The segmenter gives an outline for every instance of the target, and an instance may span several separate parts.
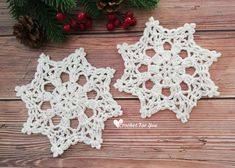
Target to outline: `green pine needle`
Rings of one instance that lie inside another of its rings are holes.
[[[59,11],[66,13],[70,12],[77,6],[77,2],[83,7],[84,11],[88,13],[92,18],[96,18],[101,15],[101,11],[96,6],[97,0],[7,0],[9,9],[12,15],[16,20],[21,15],[28,15],[37,19],[43,31],[44,38],[49,41],[54,42],[60,42],[65,41],[66,37],[62,30],[62,26],[55,18],[56,13]],[[150,10],[155,8],[160,0],[125,0],[123,5],[133,8],[137,8]]]
[[[67,12],[71,10],[76,7],[77,3],[76,2],[78,1],[74,0],[40,0],[42,1],[47,5],[53,9],[58,11]]]
[[[10,12],[15,19],[16,19],[21,15],[25,15],[27,13],[24,7],[28,2],[28,0],[7,0],[8,4],[8,5]]]
[[[55,18],[56,12],[58,11],[53,10],[48,6],[44,3],[40,1],[33,1],[31,0],[30,3],[32,10],[30,11],[31,15],[32,16],[36,18],[41,26],[43,31],[43,33],[47,40],[51,42],[63,42],[66,38],[64,33],[63,35],[62,27],[63,26],[59,25]]]
[[[66,37],[62,30],[62,26],[58,24],[59,23],[55,20],[56,10],[51,9],[51,7],[39,0],[8,0],[6,1],[10,4],[9,5],[10,12],[15,19],[18,19],[20,15],[28,15],[37,19],[42,29],[45,40],[52,42],[61,42],[65,41]]]
[[[88,15],[92,17],[92,18],[96,18],[100,16],[101,12],[97,7],[96,2],[97,1],[91,0],[79,0],[78,2],[81,4],[85,12],[89,14]]]
[[[151,10],[155,8],[158,4],[160,0],[126,0],[125,3],[127,6],[134,8],[144,9]]]

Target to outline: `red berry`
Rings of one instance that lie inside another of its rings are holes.
[[[70,23],[71,27],[76,30],[77,28],[78,30],[78,25],[76,21],[75,20],[71,20]]]
[[[131,11],[127,11],[126,13],[126,17],[128,17],[132,18],[133,16],[133,12]]]
[[[118,27],[120,24],[120,20],[119,19],[115,19],[113,23],[115,27]]]
[[[86,29],[85,24],[81,23],[80,23],[79,27],[80,31],[84,31]]]
[[[132,21],[131,26],[135,26],[137,22],[135,17],[134,19],[133,17]]]
[[[122,28],[124,29],[128,29],[129,25],[124,22],[123,21]]]
[[[129,26],[132,22],[132,19],[130,17],[126,17],[124,21],[125,24]]]
[[[88,19],[85,24],[86,29],[91,29],[92,27],[92,23],[93,25],[92,19]]]
[[[116,18],[114,14],[109,14],[108,16],[108,20],[111,21],[112,21]]]
[[[65,24],[63,27],[63,30],[66,32],[70,32],[71,30],[71,26],[69,24]]]
[[[82,21],[86,19],[86,13],[82,12],[81,12],[77,15],[77,19],[80,21]]]
[[[107,30],[111,31],[114,30],[115,27],[114,27],[113,23],[110,23],[110,22],[106,24],[106,26]]]
[[[56,15],[56,19],[59,21],[63,21],[65,18],[66,17],[64,13],[60,12],[59,11]]]

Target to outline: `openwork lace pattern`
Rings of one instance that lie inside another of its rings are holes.
[[[141,105],[140,113],[142,118],[149,117],[160,110],[169,109],[176,113],[176,117],[182,121],[183,123],[188,121],[190,112],[191,112],[193,107],[196,106],[198,100],[203,96],[216,96],[220,93],[217,90],[218,88],[210,78],[209,68],[212,64],[222,54],[202,48],[194,42],[195,24],[186,24],[182,27],[175,29],[167,29],[160,26],[158,21],[151,17],[147,23],[143,35],[137,43],[130,45],[126,43],[117,46],[119,52],[122,56],[125,63],[125,68],[123,76],[115,82],[115,87],[119,89],[119,91],[123,91],[139,97]]]
[[[112,97],[109,91],[110,90],[109,85],[115,71],[110,68],[95,68],[86,61],[84,49],[80,48],[63,60],[58,62],[50,60],[48,56],[42,54],[38,60],[37,71],[34,78],[30,84],[16,87],[17,95],[25,102],[28,109],[28,117],[27,121],[23,126],[22,132],[30,134],[33,133],[40,133],[48,137],[52,146],[51,148],[54,158],[62,154],[70,145],[74,145],[78,142],[82,142],[98,149],[101,147],[102,139],[102,129],[104,129],[104,121],[111,117],[121,115],[122,113],[121,108]],[[65,73],[68,77],[67,81],[62,80]]]

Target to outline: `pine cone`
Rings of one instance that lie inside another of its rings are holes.
[[[27,46],[34,48],[37,48],[41,46],[43,39],[43,37],[41,29],[37,20],[32,18],[32,17],[25,15],[24,16],[20,16],[18,19],[18,23],[16,23],[13,27],[13,33],[16,37],[20,43],[22,43]]]
[[[121,4],[123,0],[98,0],[97,3],[97,8],[100,10],[102,10],[106,12],[110,13],[118,11],[119,7],[120,9],[120,4]]]

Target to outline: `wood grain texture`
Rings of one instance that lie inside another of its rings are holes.
[[[195,1],[191,0],[162,0],[159,5],[160,6],[153,11],[135,11],[135,14],[138,19],[138,23],[136,27],[129,31],[142,31],[146,21],[150,16],[154,16],[156,18],[160,20],[161,24],[171,28],[181,26],[186,23],[194,22],[198,24],[197,25],[198,30],[235,30],[235,14],[234,10],[235,6],[234,0],[199,0]],[[0,0],[0,35],[12,35],[12,26],[15,22],[9,15],[7,7],[6,0]],[[107,33],[105,26],[106,20],[104,17],[103,21],[95,22],[94,27],[89,33]],[[123,30],[119,29],[115,32],[124,32]]]
[[[59,45],[49,45],[39,50],[31,50],[17,43],[13,37],[0,37],[0,44],[2,48],[0,55],[0,80],[0,98],[4,99],[15,98],[14,86],[25,84],[31,81],[36,70],[37,60],[41,52],[44,52],[50,55],[53,60],[61,60],[78,47],[84,47],[87,53],[87,58],[91,64],[97,67],[105,67],[109,66],[115,69],[116,73],[112,81],[111,90],[112,93],[115,98],[123,98],[132,97],[131,95],[118,92],[113,86],[114,82],[123,74],[124,65],[121,56],[117,53],[116,44],[126,42],[130,44],[135,43],[140,37],[141,33],[135,33],[131,34],[109,35],[98,36],[94,35],[82,36],[71,36],[70,40],[67,43]],[[220,32],[216,33],[212,32],[198,32],[195,37],[196,42],[201,46],[212,50],[216,50],[222,54],[218,61],[211,66],[210,71],[212,78],[219,87],[221,93],[220,97],[230,97],[235,96],[235,65],[235,59],[234,55],[235,51],[235,32]]]
[[[138,167],[139,163],[143,168],[145,164],[153,167],[160,162],[159,167],[163,168],[172,167],[175,163],[174,167],[179,168],[192,166],[195,167],[205,167],[209,166],[218,167],[229,167],[235,166],[234,158],[235,152],[235,100],[201,100],[196,108],[195,107],[191,114],[190,122],[183,124],[175,118],[175,114],[169,110],[162,111],[145,120],[141,119],[139,113],[139,102],[136,100],[119,100],[118,102],[122,107],[124,111],[124,115],[116,119],[122,118],[125,124],[132,123],[139,123],[148,125],[150,123],[157,125],[156,128],[141,127],[129,128],[117,128],[112,124],[115,118],[107,120],[103,136],[104,142],[101,150],[92,149],[88,146],[81,143],[75,145],[71,147],[59,158],[53,159],[50,150],[50,145],[47,138],[43,135],[37,134],[27,136],[20,132],[23,123],[27,117],[27,111],[24,104],[20,101],[0,101],[0,166],[34,167],[38,166],[45,167],[108,167],[116,162],[116,167]]]
[[[13,167],[31,167],[56,168],[60,167],[105,168],[140,168],[144,167],[153,168],[235,168],[235,54],[235,5],[234,0],[161,0],[158,8],[151,12],[143,11],[134,11],[139,23],[136,27],[126,32],[120,29],[110,33],[105,30],[105,21],[96,22],[93,30],[79,34],[80,33],[70,35],[68,42],[63,44],[48,44],[38,50],[30,49],[19,44],[12,35],[12,26],[15,22],[8,13],[6,0],[0,0],[0,118],[0,168]],[[24,103],[15,97],[14,86],[25,84],[31,81],[36,69],[38,56],[42,52],[50,55],[53,60],[60,60],[79,47],[84,47],[88,53],[87,58],[90,63],[97,67],[105,67],[109,66],[117,70],[111,85],[111,92],[122,108],[124,112],[123,116],[107,120],[103,134],[104,143],[100,151],[81,143],[72,146],[60,158],[52,158],[48,139],[42,135],[25,135],[20,132],[23,124],[27,118],[27,110]],[[141,119],[139,112],[140,105],[137,99],[128,94],[118,92],[112,85],[122,75],[124,66],[121,56],[117,53],[116,44],[124,42],[131,44],[138,40],[147,20],[151,15],[160,20],[162,25],[169,28],[175,28],[184,24],[193,22],[197,24],[195,36],[196,43],[203,47],[221,52],[222,56],[210,69],[211,77],[219,87],[221,95],[213,99],[203,98],[193,110],[189,122],[184,125],[177,120],[174,113],[166,110],[158,113],[147,119]],[[126,123],[147,124],[141,128],[116,128],[113,124],[113,120],[122,118]],[[149,123],[156,124],[156,128],[147,128]]]

